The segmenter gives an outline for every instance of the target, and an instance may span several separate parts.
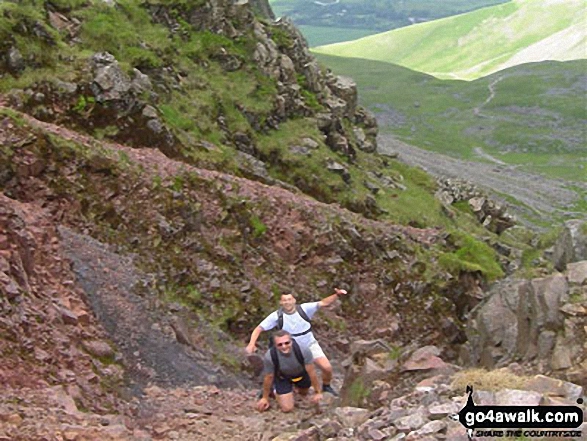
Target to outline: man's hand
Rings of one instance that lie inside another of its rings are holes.
[[[328,307],[336,301],[340,295],[346,295],[347,291],[343,289],[335,288],[334,289],[334,293],[327,297],[323,299],[319,302],[319,306],[320,308],[324,307]]]
[[[322,393],[317,393],[313,395],[311,399],[312,403],[317,404],[321,401],[323,397]]]
[[[257,349],[255,344],[250,344],[246,346],[245,350],[248,355],[249,355],[253,354],[256,350]]]
[[[261,398],[257,403],[256,405],[256,409],[260,412],[262,412],[268,409],[269,407],[269,401],[266,399],[265,398]]]
[[[347,291],[343,289],[336,288],[334,289],[335,293],[335,294],[340,295],[346,295],[347,293]]]

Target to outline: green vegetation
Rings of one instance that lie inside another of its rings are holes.
[[[14,88],[25,89],[34,85],[56,81],[79,81],[88,58],[96,52],[106,51],[114,55],[124,70],[131,76],[133,67],[146,72],[166,68],[162,80],[170,82],[182,77],[182,87],[161,91],[158,106],[165,122],[185,145],[184,155],[193,161],[208,165],[226,163],[224,134],[217,121],[221,116],[230,131],[250,131],[252,122],[265,120],[272,110],[276,87],[275,81],[263,75],[251,60],[255,46],[253,38],[231,39],[209,31],[197,31],[181,18],[182,8],[198,6],[193,2],[165,2],[150,0],[148,4],[166,4],[181,25],[181,33],[173,33],[165,26],[154,23],[145,4],[134,0],[120,0],[113,6],[101,1],[89,2],[63,1],[57,6],[68,10],[68,15],[81,22],[77,44],[71,46],[66,30],[59,32],[44,22],[44,2],[40,0],[29,0],[25,2],[5,2],[0,5],[0,36],[4,42],[0,49],[13,45],[27,61],[27,68],[16,77],[9,75],[0,78],[0,92],[6,92]],[[80,96],[71,109],[85,118],[93,111],[94,97]],[[193,143],[194,139],[207,141],[219,147],[213,152],[203,151]],[[47,37],[39,38],[32,29],[36,22],[47,32]],[[226,69],[221,65],[227,58],[241,68],[234,70]],[[96,135],[102,136],[104,128],[96,127]],[[70,63],[58,63],[63,59],[70,59]]]
[[[496,252],[489,246],[460,231],[453,231],[449,240],[452,241],[457,249],[455,252],[442,254],[439,258],[439,264],[452,273],[467,272],[480,272],[489,280],[493,281],[504,276],[503,272],[496,260],[497,260]]]
[[[256,237],[261,237],[267,231],[267,227],[261,220],[258,216],[254,215],[252,215],[250,219],[251,226],[253,230],[253,236]]]
[[[150,24],[150,17],[146,9],[140,7],[136,1],[128,0],[117,1],[117,7],[112,7],[106,3],[98,4],[91,8],[83,8],[74,14],[83,22],[81,33],[84,49],[96,52],[101,51],[107,51],[113,54],[118,60],[122,60],[131,66],[141,69],[161,66],[164,62],[159,55],[170,50],[170,42],[166,28],[160,25]]]
[[[410,25],[416,22],[423,22],[466,12],[492,5],[503,3],[508,0],[452,0],[438,1],[404,0],[400,2],[393,0],[347,0],[318,2],[311,0],[270,0],[271,7],[277,16],[289,15],[300,28],[312,46],[351,40],[364,36]]]
[[[368,197],[373,197],[383,212],[379,217],[397,223],[419,227],[435,226],[444,227],[455,227],[460,224],[471,231],[484,231],[470,214],[458,212],[454,218],[447,217],[440,203],[434,196],[436,185],[434,179],[421,170],[406,165],[398,161],[389,160],[387,166],[382,166],[381,158],[357,150],[357,166],[350,165],[345,157],[322,146],[306,155],[300,155],[291,148],[303,144],[303,138],[309,137],[322,144],[322,137],[311,119],[297,119],[288,121],[281,126],[281,130],[272,132],[265,136],[259,136],[257,145],[262,158],[274,164],[269,171],[274,178],[293,184],[318,199],[327,202],[337,202],[353,211],[362,211]],[[335,161],[347,166],[350,176],[350,180],[347,184],[339,174],[325,170],[328,161]],[[397,187],[385,187],[378,181],[374,181],[369,173],[375,171],[379,172],[385,180],[397,183]],[[372,182],[381,189],[373,196],[363,183],[367,181]]]
[[[366,398],[368,398],[371,393],[371,389],[365,385],[362,378],[358,378],[353,381],[346,395],[347,405],[352,406],[361,406]]]
[[[472,82],[441,80],[387,63],[329,56],[317,54],[320,61],[333,69],[335,73],[353,77],[357,83],[362,104],[379,113],[382,131],[388,131],[407,143],[463,159],[484,160],[478,156],[479,149],[505,163],[550,177],[581,182],[587,182],[584,125],[587,115],[582,99],[587,61],[546,62],[515,67]],[[491,85],[495,95],[488,103]]]
[[[393,346],[392,345],[391,350],[388,355],[391,360],[397,360],[401,357],[402,353],[402,347],[400,346]]]
[[[587,36],[584,31],[587,24],[587,16],[584,12],[584,3],[580,0],[572,0],[561,2],[552,2],[548,0],[514,0],[507,3],[474,11],[469,13],[391,31],[353,41],[314,48],[317,52],[332,55],[381,61],[396,64],[441,78],[472,80],[515,65],[546,60],[557,60],[562,61],[586,58]]]
[[[90,96],[89,97],[83,96],[85,95],[80,95],[78,101],[74,107],[73,108],[74,111],[79,113],[83,113],[87,110],[88,106],[93,106],[95,103],[95,98]]]
[[[4,2],[0,3],[0,50],[5,50],[11,46],[19,51],[23,59],[32,58],[36,59],[41,64],[53,64],[56,62],[52,58],[58,38],[58,34],[55,30],[48,26],[41,25],[43,18],[42,8],[36,7],[42,2],[33,0],[20,4],[16,4],[12,2]],[[27,32],[37,24],[37,32],[42,38],[28,38]]]

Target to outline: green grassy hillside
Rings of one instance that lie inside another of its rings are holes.
[[[319,60],[333,69],[336,73],[351,76],[357,81],[362,103],[376,112],[383,131],[391,131],[399,138],[413,145],[462,158],[479,160],[479,151],[493,156],[500,161],[549,176],[585,182],[587,161],[585,125],[587,118],[584,99],[587,88],[587,61],[547,62],[517,66],[472,82],[440,80],[402,67],[380,62],[319,55]]]
[[[408,26],[412,24],[450,16],[492,5],[503,3],[509,0],[446,0],[442,1],[416,0],[373,0],[369,1],[361,0],[329,0],[322,2],[310,0],[269,0],[272,8],[277,16],[289,16],[298,25],[311,46],[316,46],[357,39],[365,36],[392,29]]]
[[[587,58],[587,15],[585,11],[585,3],[581,0],[572,0],[556,2],[548,0],[515,0],[508,3],[478,10],[457,16],[420,24],[367,37],[350,42],[336,44],[315,48],[316,52],[338,56],[368,59],[393,63],[442,78],[472,80],[518,64],[548,60],[562,61]]]

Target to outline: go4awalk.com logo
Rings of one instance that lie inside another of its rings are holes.
[[[478,437],[512,437],[533,438],[562,437],[577,440],[581,439],[581,433],[578,429],[583,422],[583,410],[577,406],[508,406],[486,405],[475,405],[472,398],[473,390],[472,386],[467,386],[468,399],[466,404],[455,417],[467,430],[469,438]],[[583,404],[583,399],[577,399],[577,404]]]

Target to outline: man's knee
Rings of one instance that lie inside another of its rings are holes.
[[[332,370],[332,366],[329,361],[326,357],[321,357],[314,360],[314,363],[323,371],[331,372]]]
[[[286,394],[281,395],[277,395],[277,400],[281,411],[284,412],[290,412],[293,410],[294,406],[294,400],[293,391]]]
[[[293,411],[294,407],[294,403],[280,403],[280,408],[282,412],[287,413]]]

